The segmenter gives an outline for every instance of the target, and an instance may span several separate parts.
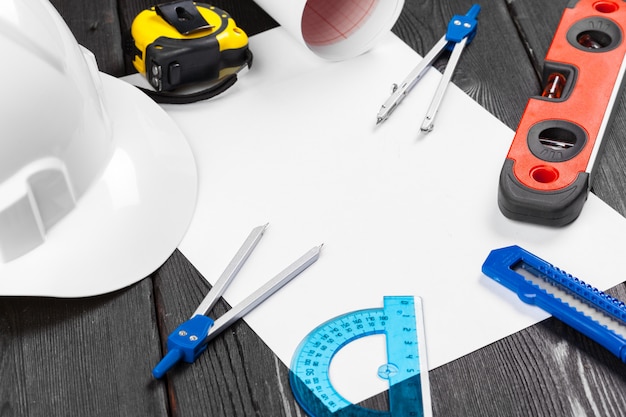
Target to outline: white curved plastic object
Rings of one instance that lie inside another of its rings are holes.
[[[157,105],[120,81],[99,72],[93,54],[80,46],[54,8],[45,0],[3,0],[0,6],[0,47],[9,59],[0,68],[0,76],[5,82],[0,108],[4,135],[0,147],[0,295],[40,295],[69,296],[92,295],[117,289],[143,278],[163,263],[184,235],[195,206],[197,180],[193,156],[180,130]]]

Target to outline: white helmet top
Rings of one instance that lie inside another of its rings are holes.
[[[7,58],[0,68],[0,79],[4,84],[0,107],[3,134],[0,140],[0,295],[85,296],[115,290],[145,277],[166,260],[182,238],[190,221],[195,206],[197,178],[192,154],[181,132],[160,108],[132,87],[99,72],[93,55],[78,44],[60,16],[47,0],[1,0],[0,5],[0,49]]]

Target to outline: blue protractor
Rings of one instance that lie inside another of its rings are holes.
[[[322,324],[309,333],[297,348],[292,361],[290,373],[290,383],[296,399],[310,417],[421,417],[431,413],[425,414],[424,394],[429,396],[429,389],[420,368],[420,347],[418,343],[418,327],[416,319],[415,300],[412,296],[384,296],[384,308],[361,310],[341,315]],[[387,363],[380,366],[377,374],[389,382],[389,411],[372,410],[351,403],[339,394],[330,381],[329,372],[331,362],[335,354],[344,346],[357,339],[376,334],[384,334],[386,338]]]

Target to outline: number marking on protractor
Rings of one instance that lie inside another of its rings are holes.
[[[306,412],[313,417],[366,417],[370,416],[385,417],[422,417],[431,415],[430,398],[423,333],[421,299],[408,296],[385,296],[383,308],[361,310],[341,315],[322,324],[313,330],[299,345],[292,360],[290,375],[290,383],[296,399]],[[386,338],[387,362],[379,367],[378,376],[389,381],[389,411],[372,410],[351,403],[340,395],[330,382],[329,371],[331,362],[335,354],[343,347],[354,340],[376,334],[384,334]],[[416,320],[416,303],[420,313],[419,320]]]

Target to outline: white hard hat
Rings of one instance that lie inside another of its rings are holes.
[[[60,16],[48,0],[1,0],[0,5],[0,48],[6,58],[0,68],[3,91],[0,103],[2,134],[0,141],[0,295],[28,295],[70,297],[94,295],[116,290],[144,278],[160,266],[174,250],[184,235],[194,212],[197,193],[197,173],[192,153],[181,131],[161,108],[132,86],[98,71],[94,56],[79,45]]]

